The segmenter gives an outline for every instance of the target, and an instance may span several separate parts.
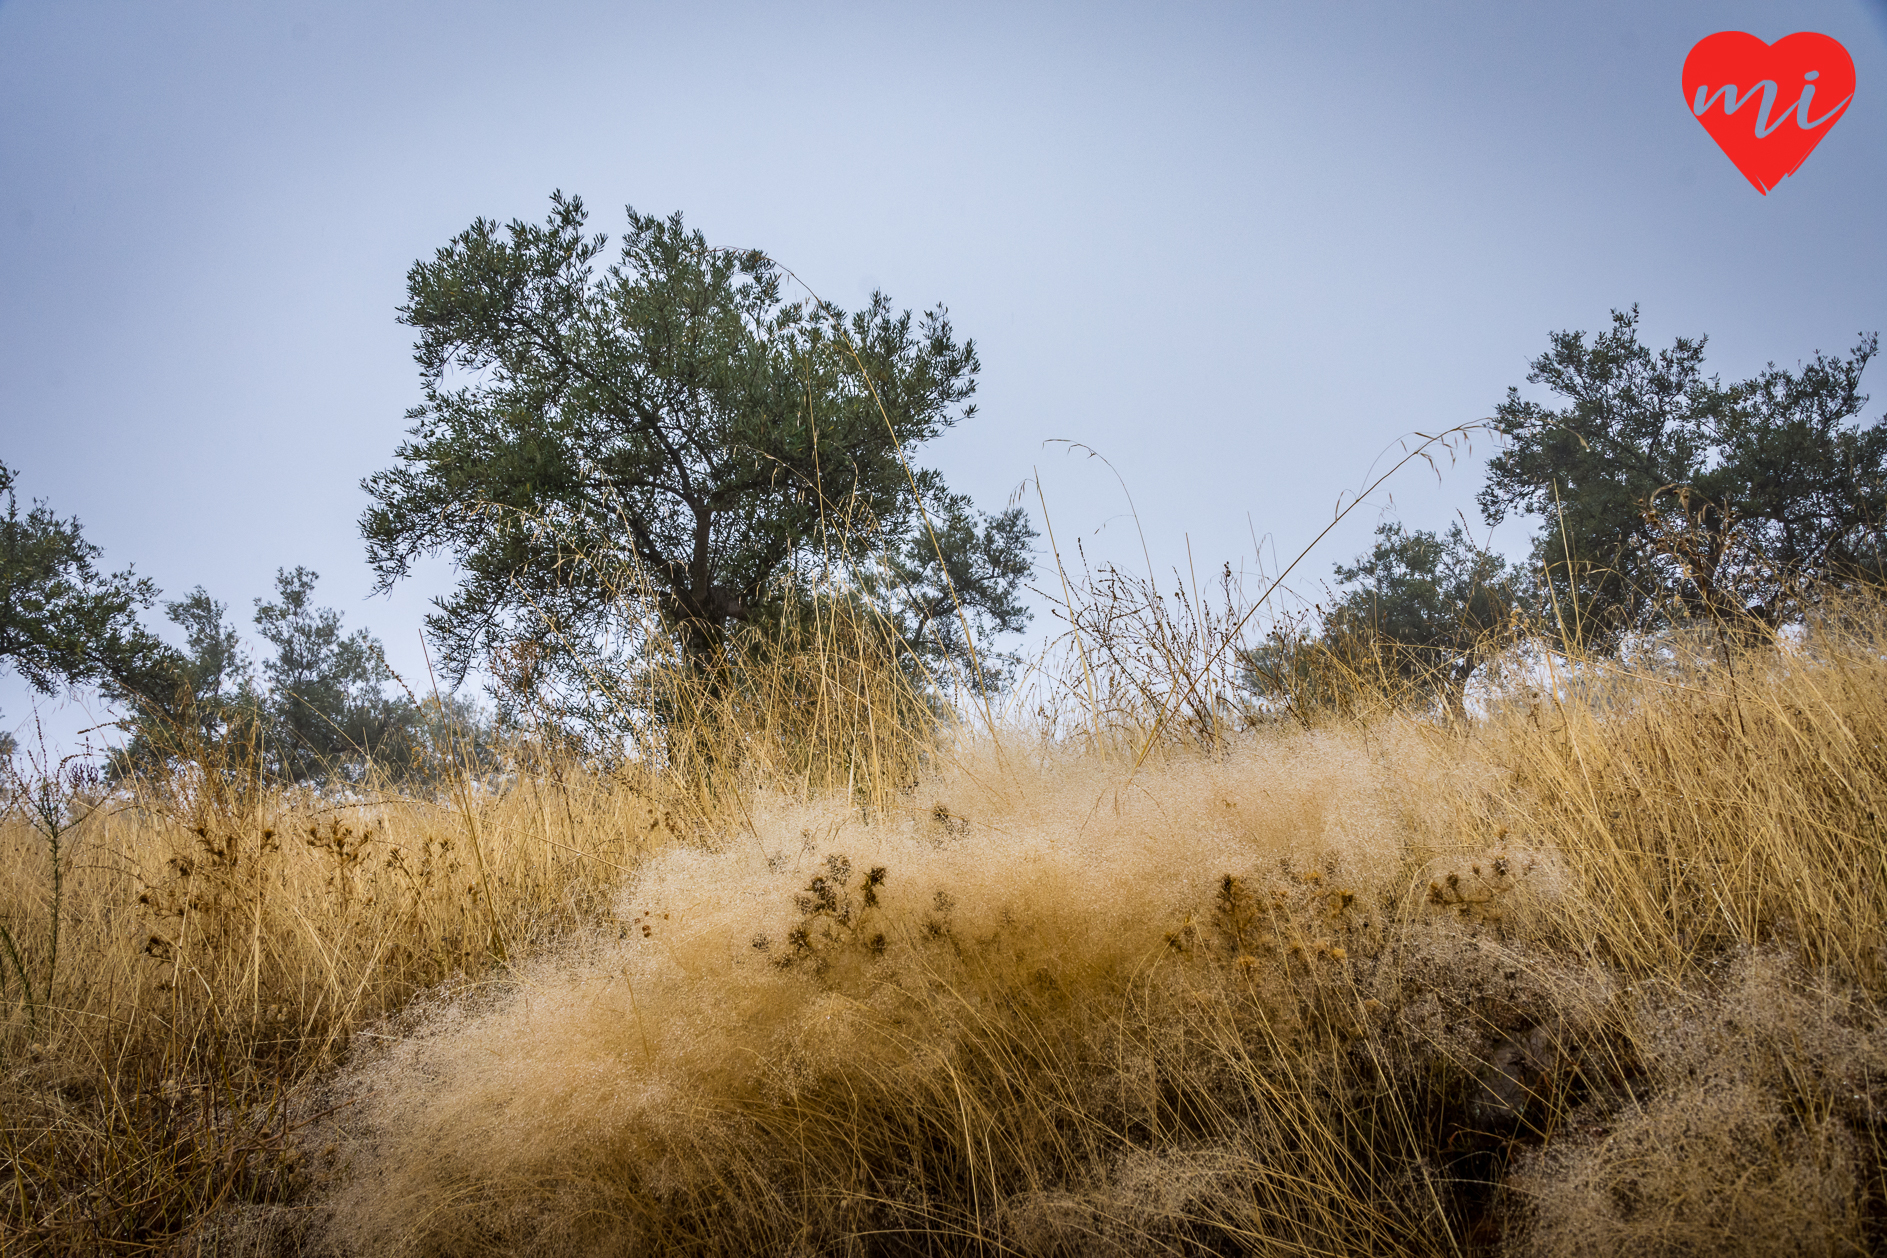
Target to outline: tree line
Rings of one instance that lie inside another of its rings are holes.
[[[779,633],[812,598],[846,598],[866,606],[927,690],[1002,685],[1008,663],[993,641],[1027,623],[1020,597],[1034,532],[1022,508],[983,512],[912,454],[976,411],[977,347],[957,338],[944,306],[914,317],[878,292],[856,313],[811,297],[788,300],[784,273],[759,251],[711,248],[697,229],[632,210],[614,262],[578,198],[555,194],[545,223],[478,221],[412,270],[399,320],[415,330],[422,397],[392,466],[362,482],[370,503],[359,524],[380,590],[391,589],[424,556],[448,557],[460,578],[426,621],[447,681],[455,687],[476,669],[495,680],[502,714],[594,729],[611,715],[594,702],[596,679],[634,668],[651,624],[680,646],[693,670],[710,679],[738,639]],[[200,590],[164,608],[187,642],[171,649],[137,621],[158,592],[130,571],[105,575],[76,521],[14,506],[6,542],[24,557],[0,573],[0,654],[36,689],[87,683],[136,712],[131,755],[156,754],[159,727],[225,742],[236,728],[267,731],[272,772],[302,781],[325,765],[389,764],[414,743],[424,705],[389,695],[390,676],[370,635],[343,633],[338,615],[312,606],[312,572],[282,572],[275,602],[257,601],[256,630],[273,650],[258,672],[243,669],[226,609]]]
[[[444,737],[489,737],[489,718],[474,701],[454,695],[421,699],[398,689],[380,643],[368,630],[346,631],[341,613],[313,602],[318,574],[304,567],[277,570],[274,598],[254,600],[253,629],[267,649],[259,658],[248,649],[228,607],[199,585],[181,599],[160,602],[157,587],[130,568],[108,573],[77,518],[60,518],[42,501],[20,509],[14,469],[0,463],[0,656],[34,691],[49,695],[73,686],[90,686],[127,715],[120,725],[127,738],[111,754],[110,771],[118,777],[171,757],[240,744],[252,765],[276,780],[301,783],[362,780],[374,766],[396,778],[417,772]],[[141,623],[138,615],[158,604],[184,641],[172,646]],[[0,754],[13,753],[9,733]]]
[[[596,727],[595,679],[637,669],[652,626],[707,680],[740,643],[779,634],[818,598],[853,599],[882,623],[904,666],[933,690],[1001,687],[1010,661],[996,646],[1023,626],[1035,531],[1020,506],[987,513],[911,457],[974,413],[979,357],[940,305],[915,317],[879,292],[853,313],[811,296],[788,299],[788,275],[760,251],[711,247],[698,229],[632,209],[613,259],[579,198],[557,194],[543,223],[478,221],[409,271],[399,321],[414,330],[421,398],[391,465],[361,483],[370,503],[358,522],[378,590],[392,589],[425,557],[448,558],[458,576],[426,621],[452,687],[477,670],[493,680],[504,717],[527,708],[552,725]],[[1887,419],[1865,423],[1859,383],[1878,341],[1729,384],[1705,374],[1703,338],[1655,351],[1640,342],[1636,306],[1599,334],[1556,332],[1525,378],[1558,399],[1549,407],[1510,389],[1489,422],[1499,439],[1478,504],[1489,527],[1512,515],[1540,521],[1528,559],[1513,565],[1474,541],[1463,520],[1440,532],[1382,524],[1370,551],[1336,568],[1334,598],[1243,657],[1254,691],[1290,697],[1331,666],[1383,669],[1458,709],[1475,674],[1521,631],[1570,651],[1611,653],[1676,624],[1706,622],[1740,636],[1774,633],[1830,588],[1879,580],[1887,505]],[[39,692],[89,684],[132,714],[122,764],[164,755],[162,738],[260,738],[271,774],[295,782],[419,762],[444,721],[470,719],[466,701],[419,701],[396,686],[375,639],[313,603],[315,573],[285,568],[253,619],[268,654],[250,659],[225,607],[200,588],[162,608],[185,642],[171,647],[140,622],[160,593],[130,569],[108,573],[76,521],[16,500],[14,471],[0,464],[0,658]]]
[[[1726,383],[1703,369],[1707,338],[1679,338],[1660,351],[1641,343],[1638,307],[1612,313],[1610,327],[1594,337],[1578,331],[1555,332],[1525,378],[1556,398],[1556,406],[1528,400],[1513,386],[1488,421],[1499,443],[1477,503],[1489,528],[1514,515],[1540,521],[1527,558],[1515,565],[1475,542],[1462,520],[1440,533],[1384,523],[1370,552],[1336,568],[1337,592],[1306,624],[1280,630],[1245,658],[1253,688],[1278,699],[1303,694],[1331,672],[1377,671],[1438,697],[1459,712],[1469,680],[1506,645],[1522,635],[1580,656],[1616,654],[1678,627],[1703,627],[1725,645],[1770,637],[1832,591],[1882,583],[1887,568],[1887,415],[1865,422],[1861,377],[1879,348],[1877,334],[1863,334],[1847,355],[1815,355],[1793,370],[1771,364],[1748,380]]]

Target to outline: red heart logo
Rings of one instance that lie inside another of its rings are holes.
[[[1692,113],[1742,173],[1763,195],[1800,166],[1845,110],[1855,88],[1855,70],[1849,53],[1836,39],[1817,33],[1798,32],[1768,44],[1745,32],[1724,31],[1707,36],[1692,48],[1683,66],[1683,91]]]

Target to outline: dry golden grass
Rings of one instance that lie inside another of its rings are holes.
[[[104,802],[72,832],[59,974],[49,999],[5,1006],[0,1245],[95,1253],[170,1245],[223,1253],[1470,1254],[1867,1253],[1887,1243],[1881,1138],[1887,1034],[1881,1015],[1887,886],[1880,822],[1887,688],[1878,610],[1862,609],[1795,648],[1748,652],[1731,667],[1679,648],[1633,668],[1597,664],[1511,692],[1469,726],[1383,710],[1299,727],[1245,723],[1214,697],[1210,634],[1142,633],[1154,677],[1109,689],[1093,656],[1066,674],[1108,704],[1055,726],[971,734],[919,720],[920,701],[854,627],[691,694],[691,735],[613,775],[527,764],[507,789],[334,805],[254,790],[195,817],[203,792]],[[0,912],[42,972],[50,894],[43,839],[14,819],[0,838]]]
[[[75,1252],[158,1239],[227,1202],[292,1194],[304,1172],[291,1132],[311,1114],[310,1080],[336,1060],[356,1030],[401,1008],[421,989],[482,983],[502,961],[593,915],[618,880],[665,837],[661,814],[628,784],[571,773],[527,776],[506,793],[469,790],[435,801],[392,797],[343,802],[300,793],[207,790],[201,781],[78,803],[61,851],[63,911],[56,958],[50,928],[52,872],[46,835],[14,813],[0,829],[0,909],[35,995],[26,1001],[12,972],[0,1016],[0,1147],[8,1190],[0,1221],[0,1250],[26,1241]]]
[[[1279,1140],[1302,1138],[1286,1109],[1257,1120],[1238,1085],[1197,1074],[1206,1059],[1237,1075],[1241,1009],[1268,1010],[1280,1040],[1308,1045],[1361,1011],[1303,1007],[1286,975],[1343,974],[1342,943],[1361,959],[1377,948],[1399,868],[1375,778],[1346,746],[1308,743],[1210,763],[1171,765],[1126,790],[1114,765],[987,744],[955,756],[899,814],[866,820],[842,803],[765,794],[751,802],[751,828],[707,849],[676,848],[655,858],[619,899],[612,928],[522,971],[513,990],[456,1005],[426,1032],[358,1065],[360,1165],[333,1218],[363,1251],[461,1252],[546,1245],[772,1251],[812,1225],[834,1244],[846,1229],[958,1245],[1073,1211],[1101,1234],[1188,1227],[1185,1201],[1140,1200],[1107,1182],[1116,1161],[1141,1156],[1140,1193],[1170,1194],[1165,1161],[1211,1170],[1202,1192],[1266,1177],[1254,1120]],[[1350,1207],[1301,1199],[1299,1186],[1276,1182],[1280,1213]],[[1241,965],[1233,936],[1242,928],[1266,966]],[[1258,889],[1214,897],[1228,871]],[[560,1205],[546,1218],[540,1187],[554,1180]]]

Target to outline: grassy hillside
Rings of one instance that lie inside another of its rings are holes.
[[[219,761],[103,799],[61,787],[40,825],[16,808],[0,831],[0,914],[16,947],[0,1009],[0,1249],[74,1253],[1489,1254],[1862,1254],[1887,1245],[1881,1116],[1887,1104],[1887,854],[1881,827],[1887,687],[1878,613],[1821,624],[1803,645],[1724,658],[1672,648],[1643,664],[1523,678],[1468,727],[1382,706],[1309,722],[1156,731],[1146,720],[997,721],[997,734],[933,728],[859,646],[831,640],[680,704],[689,734],[627,772],[526,755],[503,783],[441,773],[438,797],[329,798],[272,791]]]

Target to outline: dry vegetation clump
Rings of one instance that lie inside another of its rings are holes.
[[[825,640],[790,669],[700,682],[686,739],[651,747],[635,778],[564,770],[562,787],[540,766],[504,792],[339,805],[255,790],[241,826],[200,825],[172,804],[103,802],[73,830],[60,976],[46,999],[7,994],[5,1133],[22,1205],[3,1207],[6,1239],[83,1249],[80,1237],[184,1241],[228,1253],[1674,1254],[1873,1253],[1886,1245],[1883,788],[1887,661],[1867,610],[1799,643],[1725,658],[1676,639],[1630,666],[1588,661],[1570,675],[1534,675],[1469,724],[1379,708],[1289,724],[1245,722],[1177,668],[1135,693],[1115,685],[1092,641],[1076,684],[1110,700],[1053,736],[1011,728],[980,737],[925,723],[896,668],[874,667],[860,635]],[[3,910],[12,929],[46,919],[45,839],[18,822],[7,831]],[[820,667],[819,649],[851,642],[849,665]]]
[[[419,992],[483,983],[504,961],[593,916],[618,878],[665,837],[660,813],[626,785],[568,771],[528,775],[511,791],[462,789],[432,800],[368,792],[345,798],[264,788],[228,762],[179,766],[176,776],[108,795],[57,781],[15,782],[15,795],[37,790],[53,806],[51,826],[17,806],[0,826],[0,918],[14,951],[0,960],[0,1173],[8,1184],[0,1217],[0,1250],[88,1253],[153,1246],[237,1202],[284,1201],[305,1190],[320,1161],[293,1138],[325,1104],[318,1080],[359,1029],[406,1007]]]
[[[1044,748],[984,745],[928,778],[922,804],[868,822],[840,803],[756,798],[751,830],[714,849],[673,849],[655,858],[620,900],[616,929],[522,972],[510,993],[464,1003],[426,1032],[359,1065],[359,1163],[331,1218],[357,1249],[459,1253],[553,1246],[757,1252],[858,1242],[896,1251],[1040,1237],[1039,1253],[1104,1242],[1185,1245],[1208,1235],[1421,1235],[1434,1208],[1370,1198],[1377,1151],[1342,1129],[1369,1084],[1345,1065],[1371,1038],[1367,991],[1402,882],[1382,776],[1356,742],[1320,736],[1214,761],[1182,760],[1126,784],[1117,766]],[[1346,1099],[1280,1086],[1291,1073],[1344,1086]],[[1315,1160],[1325,1179],[1313,1192],[1296,1160]],[[542,1188],[554,1181],[559,1205],[546,1213]]]
[[[1508,1180],[1519,1213],[1516,1253],[1545,1255],[1806,1254],[1873,1252],[1881,1241],[1880,1081],[1887,1070],[1887,1032],[1876,1006],[1849,988],[1810,975],[1788,954],[1768,948],[1719,957],[1711,977],[1686,990],[1648,984],[1626,1008],[1634,1018],[1641,1073],[1628,1094],[1571,1110],[1565,1136],[1528,1152]]]

